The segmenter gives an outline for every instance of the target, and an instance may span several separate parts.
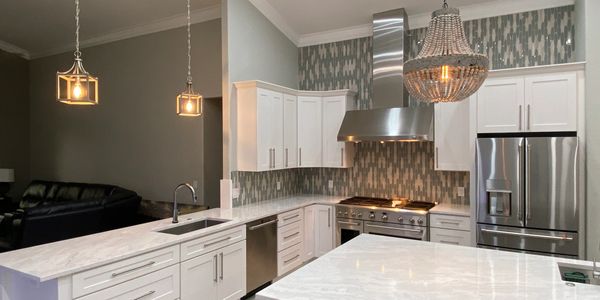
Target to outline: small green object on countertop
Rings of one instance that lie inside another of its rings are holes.
[[[586,283],[588,280],[589,279],[588,276],[583,273],[579,272],[565,272],[564,274],[564,278],[566,281],[582,283]]]

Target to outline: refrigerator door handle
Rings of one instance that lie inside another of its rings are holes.
[[[481,229],[482,232],[485,232],[494,234],[498,234],[514,236],[527,237],[544,239],[557,240],[568,240],[570,241],[574,239],[573,237],[564,235],[565,236],[555,236],[536,234],[524,233],[507,231],[488,229],[483,228],[485,229]]]
[[[527,142],[526,149],[526,173],[527,171],[526,178],[525,188],[526,190],[526,197],[525,201],[526,207],[526,218],[527,220],[531,220],[531,183],[530,185],[531,179],[531,144]]]
[[[520,141],[518,147],[518,174],[519,178],[518,180],[520,188],[518,196],[519,196],[519,202],[517,203],[521,204],[523,201],[523,195],[524,197],[522,190],[521,181],[520,177],[522,176],[522,167],[523,163],[522,159],[523,153],[523,141]],[[519,221],[523,222],[523,206],[522,208],[519,204],[518,211],[518,217]]]

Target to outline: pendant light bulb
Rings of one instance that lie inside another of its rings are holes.
[[[202,113],[202,107],[203,97],[198,93],[194,92],[192,84],[191,67],[191,28],[190,5],[190,0],[187,0],[187,46],[188,69],[186,86],[186,90],[179,94],[176,99],[177,105],[177,115],[181,116],[194,117],[200,116]]]
[[[57,100],[63,103],[73,105],[94,105],[98,104],[98,78],[91,75],[84,69],[81,56],[79,37],[79,31],[80,27],[79,22],[79,0],[75,0],[75,5],[76,11],[75,15],[76,27],[76,49],[74,53],[74,62],[71,68],[64,72],[57,72]]]

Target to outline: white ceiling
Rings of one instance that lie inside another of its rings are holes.
[[[298,46],[304,46],[367,36],[371,34],[371,20],[374,13],[402,7],[408,11],[410,28],[426,27],[432,11],[441,7],[442,0],[247,0],[254,4],[267,18]],[[0,49],[16,53],[28,58],[33,58],[70,51],[74,48],[74,0],[0,0]],[[81,35],[82,47],[91,46],[159,31],[180,27],[185,24],[186,0],[81,0]],[[463,20],[474,19],[572,4],[576,0],[447,0],[451,6],[460,8]],[[192,19],[194,23],[220,18],[220,0],[192,0]]]
[[[74,34],[75,26],[74,15],[75,9],[74,0],[0,0],[0,40],[4,49],[12,50],[23,55],[35,57],[58,53],[69,50],[74,47]],[[185,25],[186,0],[80,0],[81,16],[81,39],[84,45],[90,45],[101,42],[106,42],[132,36],[178,27]],[[196,22],[220,17],[220,0],[192,0],[191,4]]]

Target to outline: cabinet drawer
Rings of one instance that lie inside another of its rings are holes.
[[[430,233],[430,241],[433,242],[449,244],[467,246],[471,246],[471,231],[464,231],[444,229],[435,228],[431,228]]]
[[[298,209],[280,214],[278,216],[278,227],[282,227],[287,225],[298,221],[303,220],[303,209],[301,208],[302,209]]]
[[[73,295],[75,298],[101,290],[106,288],[158,270],[174,264],[178,264],[180,259],[179,245],[151,252],[86,271],[72,275],[73,287]]]
[[[445,215],[430,214],[430,227],[450,229],[470,231],[470,218],[468,217]]]
[[[202,237],[191,241],[186,242],[181,244],[181,262],[226,246],[242,240],[246,240],[246,233],[245,226],[239,226],[234,228],[221,232]]]
[[[301,243],[304,237],[303,232],[304,222],[294,222],[296,223],[289,224],[283,227],[278,228],[278,245],[277,250],[281,251],[290,247],[291,246]]]
[[[172,266],[156,271],[109,288],[80,298],[77,300],[93,300],[122,299],[124,300],[139,299],[149,300],[154,299],[159,299],[170,300],[179,298],[180,290],[179,291],[180,281],[179,263]]]
[[[302,264],[302,251],[303,245],[301,243],[290,247],[278,253],[278,276],[281,276],[289,272],[298,267]]]

